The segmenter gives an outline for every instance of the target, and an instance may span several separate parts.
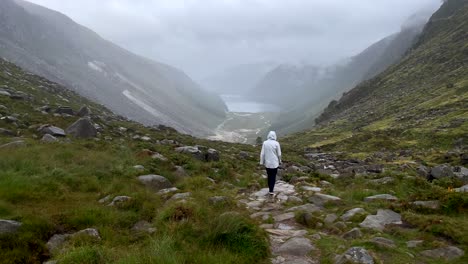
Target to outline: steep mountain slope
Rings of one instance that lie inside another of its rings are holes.
[[[251,90],[260,80],[263,76],[273,68],[275,64],[274,62],[265,62],[259,63],[238,65],[224,70],[223,71],[208,77],[200,81],[201,86],[210,91],[220,94],[243,95],[247,91]]]
[[[438,146],[450,149],[456,141],[458,145],[466,144],[468,127],[468,33],[468,0],[452,0],[445,2],[441,9],[434,14],[426,26],[421,36],[406,57],[400,62],[376,77],[359,85],[347,93],[340,99],[331,103],[317,121],[324,133],[328,132],[330,137],[336,133],[340,135],[335,138],[335,144],[341,144],[344,149],[358,138],[366,139],[367,145],[353,145],[354,148],[367,147],[406,148],[412,145],[420,147]]]
[[[75,23],[67,17],[54,11],[20,0],[5,0],[0,2],[0,56],[5,58],[33,72],[70,87],[82,95],[100,102],[121,115],[146,124],[165,124],[184,132],[201,136],[210,134],[211,130],[225,117],[225,106],[220,98],[204,91],[182,72],[174,68],[135,55],[103,39],[93,32]]]
[[[373,77],[385,70],[391,65],[399,61],[414,43],[423,28],[424,24],[415,24],[400,30],[402,31],[385,38],[374,44],[356,56],[350,59],[348,63],[328,69],[326,74],[320,80],[316,80],[315,83],[306,83],[303,89],[301,96],[296,96],[295,102],[289,111],[280,116],[272,128],[282,133],[288,133],[300,131],[312,127],[315,119],[329,103],[331,101],[341,96],[343,92],[347,91],[363,81]]]

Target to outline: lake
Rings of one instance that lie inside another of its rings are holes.
[[[228,108],[229,112],[253,113],[270,112],[279,112],[280,108],[275,105],[262,103],[251,100],[239,95],[221,95],[221,97],[224,101]]]

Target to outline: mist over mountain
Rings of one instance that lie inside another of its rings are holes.
[[[219,97],[205,91],[195,83],[183,72],[173,67],[138,56],[106,40],[62,14],[25,1],[1,0],[0,5],[0,56],[5,58],[32,72],[73,88],[77,92],[101,103],[121,115],[148,125],[164,124],[173,127],[182,132],[197,135],[209,135],[216,126],[224,119],[226,107]]]
[[[275,67],[276,63],[272,62],[263,62],[261,63],[245,64],[239,65],[225,69],[200,81],[202,87],[219,94],[226,94],[241,95],[254,88],[263,77],[267,73]]]

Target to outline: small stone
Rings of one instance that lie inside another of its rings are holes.
[[[279,247],[276,253],[280,254],[296,256],[305,256],[311,251],[315,249],[310,240],[305,238],[299,237],[294,237],[296,238],[292,238]]]
[[[374,229],[379,231],[383,231],[386,225],[393,224],[397,225],[401,225],[402,223],[401,219],[401,215],[391,210],[386,209],[384,210],[380,209],[376,215],[368,215],[364,221],[359,225],[364,228]]]
[[[389,239],[381,237],[376,237],[372,239],[371,238],[371,242],[376,245],[381,247],[390,248],[394,248],[396,247],[395,242]]]
[[[305,186],[301,186],[301,190],[302,189],[305,191],[317,192],[321,192],[322,190],[321,188],[317,187]]]
[[[434,201],[416,201],[411,203],[412,206],[416,208],[421,208],[433,210],[439,210],[440,208],[440,202],[436,200]]]
[[[158,191],[164,189],[173,187],[172,186],[172,185],[168,179],[162,176],[158,175],[144,175],[138,177],[138,180],[147,187],[153,190],[154,191]]]
[[[169,199],[169,201],[173,201],[186,199],[190,197],[191,197],[191,193],[189,192],[185,193],[181,193],[175,194]]]
[[[421,255],[431,258],[438,259],[452,260],[463,256],[464,255],[464,251],[457,247],[452,246],[448,246],[448,247],[441,248],[430,250],[426,250],[421,252]]]
[[[109,202],[112,198],[111,195],[108,195],[98,201],[101,205],[102,204]]]
[[[166,157],[159,153],[155,153],[150,156],[154,159],[157,159],[163,161],[167,161],[168,159]]]
[[[333,224],[338,218],[339,217],[335,214],[328,214],[324,220],[324,223],[328,225]]]
[[[179,189],[175,187],[171,187],[173,188],[168,188],[159,190],[157,193],[157,194],[161,195],[165,195],[171,193],[179,191]]]
[[[388,194],[381,194],[377,195],[371,196],[364,198],[365,203],[366,202],[382,201],[395,202],[393,201],[398,201],[398,198],[392,195]]]
[[[335,263],[336,264],[346,264],[350,263],[357,264],[374,264],[374,262],[373,258],[367,251],[367,250],[361,247],[351,247],[353,248],[348,249],[344,254],[339,257]]]
[[[355,215],[362,214],[367,214],[367,212],[362,208],[355,208],[348,211],[339,218],[344,221],[348,221],[352,219]]]
[[[0,135],[11,136],[15,136],[15,133],[13,131],[6,129],[0,128]]]
[[[144,171],[145,169],[146,168],[142,165],[135,165],[133,168],[136,170],[140,171]]]
[[[275,221],[276,222],[280,222],[285,221],[291,219],[292,219],[296,216],[295,215],[294,213],[287,213],[279,215],[273,217]]]
[[[362,233],[360,229],[358,228],[354,228],[352,229],[344,234],[343,233],[343,238],[348,240],[355,239],[362,237]]]
[[[386,177],[382,178],[373,180],[370,180],[370,183],[375,184],[388,184],[394,182],[394,178],[390,177]]]
[[[53,135],[51,136],[58,137],[65,137],[66,135],[65,131],[62,129],[61,128],[49,125],[44,125],[38,128],[38,132],[39,132],[45,135],[46,134]]]
[[[152,234],[156,232],[157,231],[149,222],[145,221],[140,221],[136,223],[131,229],[134,233],[147,233]]]
[[[312,197],[309,198],[309,202],[313,203],[317,205],[322,206],[325,204],[329,203],[336,204],[340,202],[341,202],[341,198],[334,196],[319,193],[317,193],[312,196]]]
[[[132,201],[132,198],[128,196],[117,196],[117,198],[116,196],[108,206],[121,206],[121,205],[126,203],[130,201],[131,199]]]
[[[49,134],[45,134],[42,138],[41,141],[46,143],[50,143],[57,142],[58,140],[57,138]]]
[[[229,202],[229,198],[225,196],[214,196],[209,198],[209,203],[212,205],[216,205],[214,206],[226,204]]]
[[[0,235],[16,233],[19,229],[21,227],[22,223],[16,221],[8,220],[0,220]]]
[[[206,155],[206,161],[210,162],[211,161],[218,161],[220,160],[220,156],[218,151],[214,149],[208,149]]]
[[[415,248],[421,246],[423,246],[421,245],[425,242],[422,240],[410,240],[412,241],[407,241],[406,245],[407,245],[408,248]]]
[[[304,204],[306,205],[297,206],[289,208],[287,211],[288,212],[302,211],[312,213],[317,212],[322,210],[321,208],[313,204]]]

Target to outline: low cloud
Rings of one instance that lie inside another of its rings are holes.
[[[30,0],[30,1],[64,13],[79,23],[92,29],[106,38],[134,52],[181,68],[197,79],[201,79],[207,75],[233,65],[266,61],[289,62],[306,62],[314,64],[327,64],[355,54],[381,38],[400,30],[401,26],[414,14],[419,13],[423,10],[427,13],[435,11],[440,5],[440,0],[313,0],[160,0],[156,1],[148,0]]]

